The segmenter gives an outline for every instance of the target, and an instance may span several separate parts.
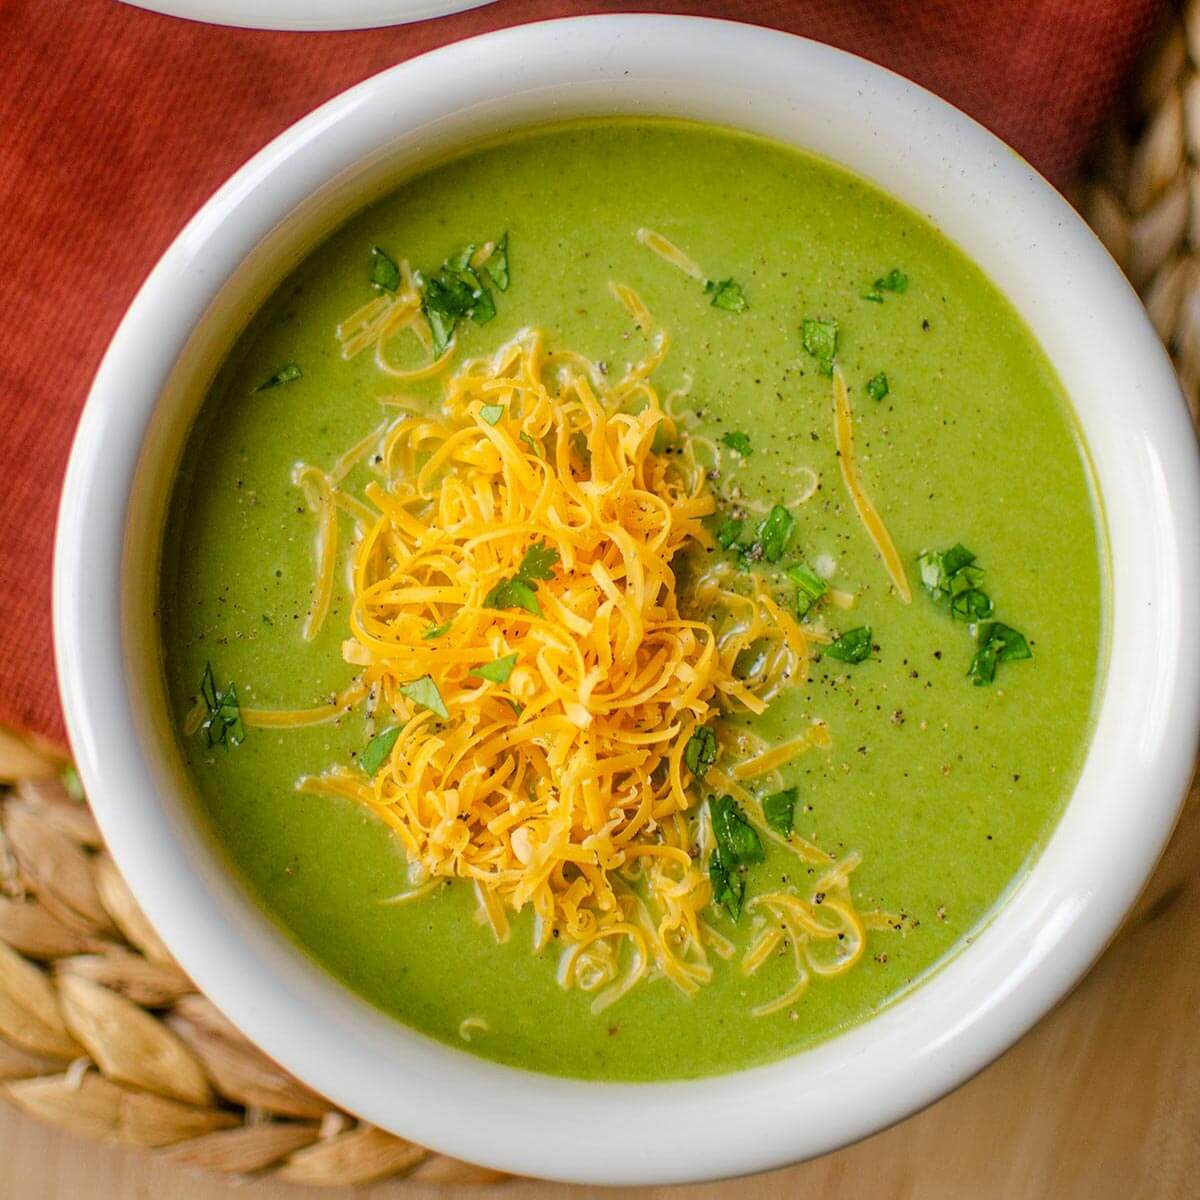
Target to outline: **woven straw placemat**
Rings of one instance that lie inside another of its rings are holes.
[[[365,1183],[401,1174],[428,1184],[487,1184],[504,1178],[375,1129],[333,1108],[250,1045],[192,985],[146,922],[107,853],[85,803],[54,756],[0,731],[0,1095],[41,1119],[85,1135],[153,1150],[186,1165],[238,1175],[262,1174],[315,1186]],[[1200,397],[1200,0],[1191,0],[1174,10],[1127,99],[1126,109],[1106,132],[1074,199],[1140,293],[1176,364],[1194,418]]]

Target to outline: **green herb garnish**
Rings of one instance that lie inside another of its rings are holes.
[[[713,902],[725,908],[731,918],[736,922],[739,918],[745,893],[745,881],[735,870],[731,871],[724,862],[719,850],[714,849],[710,855],[708,870],[712,892]]]
[[[299,365],[294,362],[289,362],[280,368],[272,375],[253,389],[254,393],[284,385],[302,378],[302,371]]]
[[[495,404],[497,405],[485,405],[480,408],[480,415],[481,419],[491,426],[495,426],[503,417],[505,410],[503,405]]]
[[[922,585],[936,603],[948,605],[953,616],[966,621],[976,621],[990,616],[993,606],[990,597],[978,587],[984,576],[983,570],[975,565],[975,555],[960,543],[943,552],[926,551],[917,558]]]
[[[440,625],[430,627],[423,631],[421,636],[423,640],[434,640],[444,635],[451,628],[452,620]]]
[[[1032,652],[1025,637],[1021,633],[1002,623],[989,621],[979,625],[975,632],[977,648],[968,668],[968,676],[973,679],[976,686],[982,686],[992,683],[995,677],[997,664],[1001,662],[1032,659]]]
[[[887,376],[884,372],[880,372],[869,380],[866,386],[867,396],[877,402],[882,401],[889,393],[889,384]]]
[[[362,770],[373,777],[388,759],[394,746],[402,731],[401,726],[395,726],[380,733],[370,740],[360,756],[359,763]]]
[[[436,684],[430,675],[426,675],[400,686],[399,691],[414,702],[428,709],[444,720],[450,717]]]
[[[890,292],[896,294],[902,294],[907,290],[908,277],[900,268],[893,268],[885,275],[875,280],[871,290],[863,295],[864,299],[877,303],[882,303],[884,299],[883,292]]]
[[[710,797],[709,807],[714,835],[723,863],[730,868],[764,861],[765,854],[760,837],[731,796]]]
[[[491,279],[495,286],[502,292],[506,291],[509,285],[508,234],[507,230],[495,244],[491,255],[483,265],[483,269]]]
[[[762,801],[763,814],[768,826],[784,837],[790,836],[794,829],[794,814],[798,796],[797,789],[793,787],[767,796]]]
[[[521,441],[527,444],[534,455],[540,459],[542,456],[542,447],[530,434],[524,431],[520,431],[518,435]]]
[[[831,377],[837,353],[839,323],[833,318],[819,320],[806,317],[802,323],[802,341],[805,351],[816,359],[821,374]]]
[[[786,549],[794,528],[795,522],[789,510],[783,506],[775,505],[758,529],[757,543],[762,549],[761,557],[772,563],[779,561]]]
[[[787,577],[797,586],[796,605],[796,616],[802,619],[809,611],[814,603],[827,593],[828,583],[808,566],[803,564],[797,564],[786,568]]]
[[[712,294],[711,305],[730,312],[740,312],[745,310],[747,303],[741,285],[730,278],[719,281],[706,280],[704,286],[705,294]]]
[[[207,745],[211,748],[219,744],[227,747],[240,745],[245,737],[245,728],[242,718],[235,684],[231,682],[225,690],[217,689],[211,665],[207,663],[200,686],[200,693],[206,708],[206,715],[199,728],[206,736]]]
[[[518,653],[514,653],[475,668],[470,671],[469,675],[479,677],[492,682],[502,684],[507,681],[514,668],[518,658]]]
[[[544,542],[539,542],[528,548],[516,575],[495,585],[484,599],[484,606],[492,609],[522,608],[540,617],[542,614],[535,595],[538,580],[549,580],[553,578],[553,567],[559,560],[559,552]]]
[[[743,432],[735,431],[722,434],[721,442],[744,458],[749,457],[753,452],[749,436]]]
[[[950,609],[953,616],[968,622],[982,621],[991,616],[994,607],[991,598],[979,588],[969,587],[951,596]]]
[[[728,518],[718,527],[715,537],[718,544],[724,549],[729,549],[736,543],[741,535],[744,523],[741,519]]]
[[[854,664],[861,663],[869,657],[872,649],[872,629],[868,626],[862,626],[847,631],[841,634],[830,644],[824,647],[822,655],[844,662]]]
[[[371,252],[371,260],[370,283],[378,289],[391,293],[396,293],[402,278],[399,266],[382,248],[375,246]]]
[[[717,756],[717,744],[714,731],[706,726],[700,726],[692,733],[685,747],[684,754],[684,763],[692,774],[701,776],[715,763]]]

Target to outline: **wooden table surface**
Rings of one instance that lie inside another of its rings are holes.
[[[1194,789],[1185,815],[1151,885],[1115,942],[1074,994],[1003,1058],[951,1096],[917,1116],[863,1143],[815,1161],[756,1179],[680,1189],[612,1190],[514,1182],[501,1189],[455,1192],[394,1182],[358,1190],[316,1191],[262,1181],[249,1192],[257,1200],[290,1200],[357,1197],[361,1200],[440,1200],[451,1195],[480,1200],[566,1200],[638,1198],[670,1200],[731,1200],[735,1198],[830,1200],[1181,1200],[1200,1195],[1200,797]],[[247,1194],[234,1182],[186,1171],[148,1155],[91,1143],[52,1129],[0,1104],[0,1200],[213,1200]]]

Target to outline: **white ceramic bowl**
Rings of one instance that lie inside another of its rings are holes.
[[[450,46],[370,79],[314,112],[257,155],[211,199],[166,252],[128,312],[97,375],[71,457],[59,524],[54,599],[58,665],[72,744],[106,839],[147,914],[192,977],[254,1041],[315,1088],[372,1122],[452,1154],[514,1172],[611,1185],[694,1180],[761,1170],[825,1152],[900,1119],[955,1087],[1005,1049],[1065,994],[1103,949],[1148,876],[1172,828],[1194,758],[1200,703],[1200,627],[1192,607],[1200,593],[1198,454],[1172,370],[1135,296],[1092,234],[1060,197],[1011,151],[957,111],[893,74],[823,45],[751,27],[678,17],[610,16],[526,26]],[[870,179],[927,216],[981,265],[1033,328],[1076,405],[1102,491],[1112,549],[1111,647],[1096,731],[1076,792],[1044,852],[986,928],[933,978],[865,1024],[796,1057],[715,1080],[640,1085],[597,1084],[540,1076],[487,1062],[419,1035],[360,1001],[296,950],[246,896],[190,814],[179,755],[167,728],[152,607],[165,494],[205,379],[250,312],[299,258],[343,219],[427,161],[490,134],[552,119],[612,113],[671,115],[736,126],[815,151]]]
[[[257,29],[304,31],[362,29],[410,23],[483,6],[493,0],[123,0],[128,4],[163,14],[202,22]]]

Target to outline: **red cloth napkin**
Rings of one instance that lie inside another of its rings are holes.
[[[351,84],[410,56],[472,34],[536,19],[598,11],[674,11],[733,18],[801,33],[859,53],[922,83],[980,119],[1054,180],[1067,178],[1119,87],[1151,23],[1159,0],[711,0],[676,4],[507,0],[454,17],[384,30],[330,34],[286,34],[224,29],[163,17],[107,0],[0,0],[0,723],[63,740],[52,662],[49,588],[52,543],[59,488],[78,412],[104,348],[143,277],[187,218],[236,167],[294,120]]]

